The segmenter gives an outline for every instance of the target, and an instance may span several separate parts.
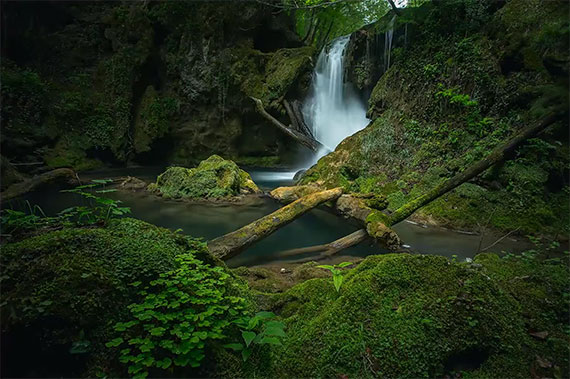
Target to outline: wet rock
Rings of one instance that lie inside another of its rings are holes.
[[[125,190],[134,191],[139,191],[143,190],[147,187],[147,183],[140,179],[135,177],[128,176],[122,183],[121,181],[120,187]]]
[[[293,179],[295,183],[296,183],[302,179],[302,178],[305,174],[307,170],[306,169],[302,169],[298,171],[297,171],[294,176]]]

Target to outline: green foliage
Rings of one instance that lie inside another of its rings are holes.
[[[285,325],[281,322],[274,320],[276,317],[275,313],[262,311],[257,313],[252,317],[243,317],[233,321],[241,330],[241,335],[243,342],[227,344],[223,346],[236,351],[240,351],[243,361],[247,361],[253,352],[254,345],[282,345],[280,339],[286,336],[284,331]]]
[[[339,292],[343,281],[343,272],[338,269],[343,268],[344,268],[353,264],[350,262],[342,262],[342,263],[335,265],[321,265],[317,266],[317,267],[329,270],[332,273],[333,277],[333,283],[335,288],[337,292]]]
[[[230,276],[221,266],[212,267],[196,258],[192,251],[175,257],[179,268],[162,274],[159,279],[153,280],[138,294],[142,296],[141,302],[129,305],[131,320],[117,323],[114,328],[121,335],[105,344],[108,348],[120,348],[120,361],[128,366],[128,373],[136,377],[147,377],[153,368],[173,372],[172,366],[185,367],[199,367],[205,355],[204,350],[209,342],[226,338],[226,331],[231,325],[231,319],[240,316],[245,309],[245,299],[227,294]],[[134,282],[132,286],[141,287],[141,282]]]
[[[58,230],[51,230],[18,242],[3,245],[0,260],[2,267],[2,301],[0,312],[3,330],[14,335],[20,345],[36,346],[28,357],[28,367],[38,368],[44,357],[53,350],[67,352],[75,343],[77,348],[90,343],[87,355],[80,362],[86,371],[99,366],[107,370],[112,369],[110,352],[104,345],[110,338],[114,323],[129,318],[127,306],[136,299],[137,289],[127,284],[134,282],[146,283],[158,278],[160,274],[177,269],[176,256],[193,251],[196,258],[209,264],[215,263],[201,242],[134,219],[111,219],[105,227],[68,227]],[[64,371],[64,365],[75,359],[62,353],[57,355],[58,362],[53,365],[58,372]],[[96,376],[94,371],[88,371],[90,376]]]
[[[89,184],[81,185],[69,190],[62,190],[61,192],[73,193],[78,195],[87,200],[88,205],[84,206],[76,206],[68,208],[60,212],[59,216],[63,219],[72,221],[79,225],[86,225],[99,223],[104,225],[108,222],[110,218],[123,216],[130,213],[130,207],[120,207],[121,201],[116,200],[98,195],[117,191],[114,189],[105,189],[104,185],[113,181],[110,179],[95,179]],[[94,189],[102,185],[104,189]]]
[[[4,234],[24,233],[33,230],[37,230],[55,223],[57,220],[54,218],[47,217],[41,208],[37,204],[32,207],[28,200],[26,203],[28,209],[28,213],[11,209],[3,209],[1,215],[0,223]]]

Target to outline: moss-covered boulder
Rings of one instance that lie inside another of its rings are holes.
[[[437,377],[462,371],[463,377],[505,377],[554,376],[568,372],[568,336],[565,332],[568,310],[567,286],[569,281],[567,266],[558,262],[542,262],[520,259],[503,259],[491,254],[480,255],[473,263],[450,263],[445,257],[401,254],[369,257],[354,269],[347,271],[340,292],[336,293],[331,279],[312,279],[294,287],[283,294],[275,295],[274,309],[279,310],[287,325],[287,336],[282,347],[275,349],[271,377]],[[546,332],[547,339],[541,340],[531,336],[532,332]]]
[[[152,183],[147,189],[168,198],[186,198],[190,199],[205,198],[213,199],[226,198],[243,194],[252,194],[261,192],[248,173],[242,170],[232,160],[225,160],[216,154],[201,162],[197,167],[189,169],[182,167],[170,167],[165,172],[158,176],[156,183]]]
[[[116,337],[113,327],[116,322],[129,320],[129,304],[138,302],[141,288],[161,275],[178,267],[177,257],[191,252],[194,258],[212,267],[219,263],[209,254],[203,242],[133,219],[112,220],[106,228],[70,228],[51,232],[2,247],[2,302],[1,306],[2,336],[2,373],[11,377],[67,377],[94,376],[99,372],[114,372],[113,376],[127,376],[115,358],[116,350],[105,347],[105,343]],[[204,369],[211,369],[210,364],[204,364]],[[138,281],[139,287],[129,285]],[[185,376],[198,376],[187,372]],[[229,283],[235,282],[232,276]]]

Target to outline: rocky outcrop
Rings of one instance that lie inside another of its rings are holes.
[[[284,12],[274,13],[271,8],[254,2],[247,3],[161,2],[89,3],[78,5],[63,3],[46,3],[39,5],[1,4],[11,42],[3,45],[2,90],[3,155],[20,162],[44,160],[50,167],[92,168],[96,165],[133,161],[174,163],[184,165],[194,164],[214,153],[235,157],[243,156],[260,157],[274,156],[290,146],[286,138],[267,126],[267,122],[257,114],[248,96],[260,97],[269,109],[285,122],[286,117],[282,103],[284,99],[301,99],[310,82],[313,49],[303,45],[294,30],[294,18]],[[19,25],[31,25],[32,32]]]
[[[216,199],[227,198],[239,195],[260,193],[261,192],[248,173],[242,170],[232,161],[224,159],[216,155],[213,155],[200,163],[197,167],[189,169],[182,167],[170,167],[165,172],[158,176],[156,183],[152,183],[148,186],[148,190],[166,198],[183,199]]]

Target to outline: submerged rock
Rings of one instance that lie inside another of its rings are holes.
[[[121,182],[120,187],[121,188],[125,190],[132,191],[134,192],[143,190],[147,187],[147,183],[140,179],[135,177],[128,176]]]
[[[168,168],[165,172],[158,176],[156,183],[153,183],[146,188],[150,191],[168,198],[208,198],[213,199],[233,197],[239,195],[261,193],[261,191],[253,181],[248,173],[240,169],[234,161],[226,160],[217,155],[213,155],[201,162],[196,168],[172,167]]]

